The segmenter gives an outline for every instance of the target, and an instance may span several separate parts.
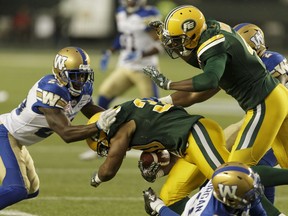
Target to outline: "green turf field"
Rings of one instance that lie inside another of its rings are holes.
[[[142,216],[146,215],[143,205],[142,194],[142,190],[152,186],[158,193],[165,178],[157,180],[156,183],[150,184],[143,180],[137,167],[137,158],[126,158],[119,172],[113,180],[109,182],[101,184],[98,188],[92,188],[89,183],[91,174],[101,163],[104,159],[96,159],[92,161],[80,161],[78,158],[79,154],[88,149],[85,141],[67,144],[54,134],[46,140],[28,148],[33,158],[41,181],[40,194],[36,199],[23,201],[8,208],[0,212],[0,215],[36,216],[92,216],[96,215],[103,216]],[[8,50],[0,50],[0,65],[1,71],[0,90],[6,90],[9,94],[9,99],[5,102],[0,104],[0,113],[4,113],[9,111],[18,105],[25,97],[30,87],[42,76],[48,73],[51,73],[52,63],[57,50]],[[243,113],[237,106],[235,101],[221,92],[214,98],[188,109],[188,112],[202,114],[212,118],[217,121],[224,127],[240,119]],[[170,78],[174,80],[178,80],[189,77],[198,73],[180,60],[170,60],[165,54],[161,58],[161,70]],[[98,67],[99,57],[100,50],[86,50],[90,55],[95,73],[95,99],[97,96],[98,87],[101,82],[113,68],[116,61],[115,56],[111,60],[108,73],[100,73]],[[288,186],[282,186],[277,188],[277,193],[276,204],[284,213],[288,213]],[[134,89],[130,89],[119,101],[130,98],[137,97],[138,92]],[[87,120],[80,115],[75,120],[74,124],[85,124]],[[161,96],[167,95],[169,92],[161,91]]]

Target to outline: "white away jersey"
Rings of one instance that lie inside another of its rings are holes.
[[[46,107],[62,109],[69,120],[72,121],[76,115],[82,108],[84,106],[92,100],[92,91],[93,93],[92,83],[88,82],[84,85],[81,95],[77,97],[72,97],[66,87],[60,85],[53,75],[48,75],[43,77],[37,82],[34,85],[30,90],[26,99],[16,108],[9,113],[0,115],[0,121],[15,138],[23,145],[30,145],[38,142],[50,136],[53,132],[49,127],[45,117],[39,110],[38,107]]]
[[[160,20],[161,16],[159,12],[155,7],[150,6],[141,7],[141,8],[133,14],[127,14],[124,7],[120,7],[117,11],[116,18],[117,29],[120,34],[120,43],[121,49],[119,58],[118,62],[118,66],[124,67],[129,69],[134,70],[142,71],[143,67],[149,65],[158,66],[158,56],[157,54],[150,56],[145,57],[140,59],[136,61],[125,61],[125,57],[132,52],[141,52],[151,50],[154,46],[160,51],[164,50],[163,49],[160,41],[156,41],[152,39],[146,31],[149,22],[156,20]]]

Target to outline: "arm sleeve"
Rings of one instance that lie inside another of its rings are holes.
[[[192,78],[192,83],[195,90],[196,91],[202,91],[210,89],[214,89],[218,87],[220,78],[221,78],[224,72],[227,59],[227,54],[225,53],[221,53],[223,54],[216,55],[208,59],[205,65],[204,69],[204,73],[202,73]]]
[[[169,207],[165,206],[164,206],[160,209],[159,214],[161,216],[180,216],[180,215],[171,210]]]

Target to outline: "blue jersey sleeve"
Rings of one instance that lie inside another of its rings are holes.
[[[36,94],[37,102],[33,104],[33,108],[32,109],[38,113],[38,107],[44,107],[48,108],[48,107],[64,109],[64,108],[70,100],[71,97],[67,88],[58,84],[57,80],[55,79],[53,75],[49,75],[44,77],[39,81],[37,90]]]
[[[285,60],[285,57],[279,53],[270,51],[266,51],[261,58],[261,59],[265,65],[267,69],[269,72],[273,72],[276,66],[278,65]]]

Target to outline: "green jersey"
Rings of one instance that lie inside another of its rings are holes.
[[[247,44],[242,37],[227,25],[216,21],[207,21],[207,29],[202,33],[199,44],[193,52],[197,57],[200,68],[202,68],[205,73],[209,73],[209,76],[216,76],[219,81],[218,86],[224,90],[230,95],[236,99],[242,108],[246,111],[253,108],[264,100],[276,86],[278,84],[278,80],[272,77],[266,70],[265,66],[255,52]],[[226,53],[226,58],[216,58]],[[221,63],[219,61],[226,61]],[[207,61],[210,65],[208,66]]]
[[[148,151],[156,151],[161,149],[165,149],[178,155],[183,155],[186,149],[189,134],[192,127],[202,116],[188,114],[184,108],[168,104],[164,104],[150,100],[139,99],[135,99],[119,105],[117,106],[121,106],[121,110],[117,115],[116,121],[111,126],[108,135],[108,140],[110,140],[116,133],[121,125],[132,120],[136,123],[136,129],[132,139],[129,145],[130,148]]]

